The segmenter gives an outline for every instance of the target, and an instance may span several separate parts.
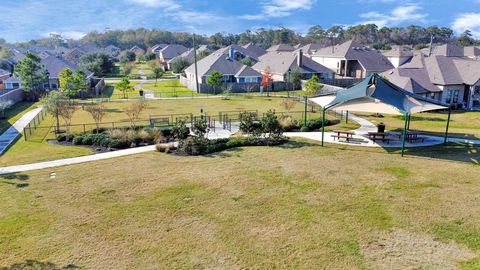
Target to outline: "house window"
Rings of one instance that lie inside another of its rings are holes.
[[[460,90],[448,90],[447,93],[446,102],[452,104],[458,103],[459,95]]]
[[[13,83],[12,86],[12,88],[19,88],[20,87],[19,83]]]
[[[435,93],[431,92],[433,93],[430,93],[430,97],[431,99],[435,99]]]

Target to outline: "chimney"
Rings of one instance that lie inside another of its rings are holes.
[[[301,48],[298,53],[297,59],[297,63],[298,67],[302,67],[303,65],[303,51]]]
[[[230,48],[229,51],[229,57],[231,60],[235,60],[235,52],[233,48]]]

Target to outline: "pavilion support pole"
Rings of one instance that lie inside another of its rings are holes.
[[[410,114],[408,117],[407,131],[408,130],[410,130],[411,116]]]
[[[346,111],[346,124],[348,124],[349,111]]]
[[[308,100],[307,96],[304,96],[304,126],[308,125],[307,124],[307,109],[308,111],[307,105],[308,107],[308,102],[307,102]]]
[[[409,114],[407,113],[405,113],[405,121],[402,137],[402,143],[401,156],[403,157],[404,155],[406,139],[407,129],[408,120],[409,118]]]
[[[446,128],[444,141],[444,145],[446,145],[448,140],[449,124],[450,124],[451,114],[451,107],[449,107],[448,117],[447,122]]]
[[[326,108],[324,107],[322,111],[322,141],[321,146],[324,147],[324,141],[325,125],[326,121],[325,120],[326,112]]]

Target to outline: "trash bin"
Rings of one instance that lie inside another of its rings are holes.
[[[144,95],[144,91],[143,90],[139,90],[139,94],[142,98]]]
[[[385,124],[383,123],[379,123],[377,127],[378,134],[379,133],[384,133],[385,131]]]

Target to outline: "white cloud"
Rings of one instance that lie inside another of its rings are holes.
[[[359,23],[363,24],[367,24],[371,23],[375,24],[380,27],[394,25],[405,22],[411,22],[415,21],[420,22],[424,22],[428,14],[422,13],[420,12],[422,8],[416,4],[407,4],[396,8],[387,13],[382,13],[374,11],[366,13],[361,14],[360,17],[366,20]]]
[[[52,31],[51,32],[45,33],[41,36],[44,37],[49,37],[52,35],[59,35],[65,39],[80,39],[86,35],[87,34],[82,32],[76,31],[68,31],[64,32]]]
[[[456,18],[452,24],[452,28],[455,32],[460,33],[464,32],[466,30],[470,30],[472,34],[475,38],[480,39],[480,13],[465,13],[461,14]]]
[[[292,14],[292,12],[299,10],[310,10],[314,4],[315,4],[316,0],[267,0],[261,4],[262,10],[260,14],[253,15],[249,14],[239,16],[239,18],[249,20],[262,20],[270,18],[274,18],[288,16]]]
[[[171,10],[177,9],[181,8],[181,5],[172,0],[128,0],[129,2],[141,5],[148,7],[157,8],[163,8]]]

